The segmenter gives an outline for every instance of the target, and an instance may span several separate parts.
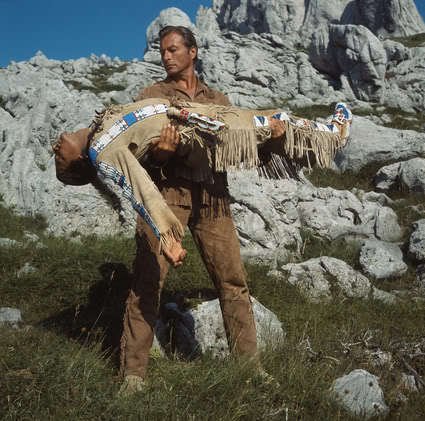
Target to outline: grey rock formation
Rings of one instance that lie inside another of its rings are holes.
[[[374,240],[366,240],[361,250],[359,259],[363,270],[367,275],[377,279],[383,279],[399,277],[407,271],[407,266],[403,259],[403,255],[401,250],[396,244]]]
[[[413,223],[413,231],[410,237],[409,242],[409,252],[417,261],[424,262],[425,260],[425,219],[421,219]]]
[[[21,311],[19,309],[8,307],[0,307],[0,326],[3,325],[10,326],[17,329],[22,321]]]
[[[316,188],[307,181],[299,182],[292,180],[267,180],[260,178],[253,172],[233,172],[229,174],[230,192],[233,198],[232,210],[242,247],[242,254],[246,259],[276,264],[286,262],[289,256],[300,249],[302,242],[300,229],[307,230],[322,238],[331,240],[343,237],[376,238],[387,241],[397,241],[402,233],[393,210],[383,205],[373,197],[371,201],[366,194],[362,200],[349,191],[340,191],[330,188]]]
[[[395,163],[381,168],[377,173],[374,181],[377,188],[381,190],[396,189],[401,189],[404,191],[421,192],[425,192],[425,159],[417,157],[404,162]]]
[[[399,179],[399,175],[401,164],[400,162],[389,165],[387,165],[379,169],[374,179],[374,183],[377,189],[382,190],[389,190],[396,187],[398,179]]]
[[[358,25],[362,25],[368,28],[373,32],[382,36],[405,36],[425,31],[425,25],[415,6],[414,0],[394,0],[390,1],[384,0],[356,0],[350,4],[345,11],[345,16],[340,20],[345,23],[352,23]]]
[[[294,286],[300,291],[302,295],[313,302],[329,301],[333,299],[342,299],[346,297],[353,298],[367,299],[372,298],[388,303],[395,303],[395,297],[391,294],[376,289],[364,275],[350,267],[347,263],[331,257],[323,256],[323,257],[311,259],[301,263],[292,263],[284,265],[277,270],[271,271],[269,274],[285,281]]]
[[[383,47],[385,50],[387,57],[387,63],[393,62],[394,64],[398,64],[411,58],[411,54],[409,49],[402,44],[398,42],[389,39],[385,39],[383,43]]]
[[[390,411],[385,402],[384,395],[378,381],[377,377],[366,371],[361,369],[357,369],[335,380],[332,386],[332,391],[337,402],[352,415],[360,417],[363,419],[368,419],[375,416],[385,416]]]
[[[310,59],[316,68],[337,78],[343,74],[348,76],[352,89],[359,99],[367,101],[379,101],[383,95],[384,79],[387,61],[387,55],[381,42],[372,32],[362,26],[348,25],[337,25],[331,24],[327,26],[323,26],[313,34],[310,52]]]
[[[350,140],[344,149],[338,153],[335,161],[337,166],[343,171],[350,170],[356,172],[368,164],[381,162],[383,163],[392,160],[403,160],[420,156],[425,154],[425,134],[410,130],[401,130],[383,127],[378,125],[363,117],[356,116],[353,122]]]
[[[213,9],[216,13],[218,22],[221,28],[237,32],[241,34],[256,33],[264,33],[281,34],[295,31],[300,27],[303,21],[305,12],[305,7],[304,2],[295,0],[262,1],[257,0],[213,0]]]
[[[158,32],[164,27],[169,25],[180,26],[185,26],[195,31],[195,28],[188,15],[181,10],[175,7],[171,7],[161,11],[159,15],[148,27],[146,32],[147,48],[144,55],[144,61],[156,64],[160,64],[161,62],[159,51],[159,41]]]
[[[194,322],[195,339],[202,353],[211,352],[213,356],[223,357],[229,353],[219,302],[217,299],[211,301],[207,301],[197,306],[196,309],[190,310],[190,314]],[[268,346],[277,346],[284,338],[284,333],[281,324],[274,313],[267,309],[262,305],[256,299],[252,298],[254,317],[256,323],[257,333],[257,341],[260,348]]]
[[[28,62],[14,63],[0,71],[0,191],[6,204],[14,206],[18,212],[34,215],[40,214],[48,220],[50,232],[57,234],[76,232],[108,233],[133,232],[134,213],[113,187],[93,186],[76,187],[64,186],[55,179],[50,144],[62,130],[73,130],[89,124],[94,111],[111,102],[129,102],[143,86],[163,77],[156,36],[158,29],[167,24],[181,24],[193,27],[200,45],[199,73],[211,85],[227,93],[235,105],[250,107],[284,106],[288,108],[326,104],[345,99],[372,111],[373,107],[356,99],[356,95],[371,98],[382,90],[382,103],[412,111],[425,109],[425,97],[423,64],[425,48],[405,49],[398,42],[386,41],[385,45],[363,28],[333,24],[347,15],[348,0],[310,1],[285,0],[261,3],[255,0],[216,0],[212,9],[200,8],[195,27],[184,13],[175,8],[167,9],[153,22],[148,31],[148,47],[144,61],[125,62],[104,55],[65,61],[50,60],[40,52]],[[385,199],[329,189],[316,189],[308,183],[262,181],[242,175],[229,176],[234,199],[233,210],[241,240],[243,256],[258,261],[279,264],[299,250],[302,243],[300,226],[328,239],[350,236],[397,241],[400,231],[394,212],[385,207]],[[395,158],[409,159],[425,152],[424,134],[388,129],[376,125],[366,118],[355,117],[352,138],[337,160],[339,168],[357,170],[367,163]],[[301,44],[301,38],[295,30],[304,31],[307,24],[318,34],[318,23],[328,25],[332,31],[324,30],[329,42],[318,43],[325,60],[336,67],[325,75],[314,68]],[[336,45],[335,63],[330,60],[329,39]],[[255,17],[260,15],[266,28],[253,28]],[[237,33],[232,25],[243,25],[247,28],[248,35]],[[382,87],[382,67],[388,59],[388,67]]]

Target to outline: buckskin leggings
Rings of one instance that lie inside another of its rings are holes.
[[[241,260],[239,243],[235,227],[231,216],[221,214],[217,216],[209,214],[205,217],[195,207],[170,205],[171,209],[184,227],[188,225],[203,261],[218,293],[227,338],[231,352],[255,357],[257,349],[255,324],[246,279],[246,273]],[[160,295],[169,266],[164,256],[158,254],[150,233],[151,231],[139,217],[136,237],[137,245],[137,252],[134,264],[134,273],[133,284],[127,300],[121,344],[121,372],[125,375],[136,375],[145,378],[148,362],[150,349],[153,343],[154,329],[158,316]]]

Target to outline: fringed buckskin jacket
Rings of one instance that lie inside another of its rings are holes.
[[[158,239],[160,248],[168,247],[170,241],[181,240],[184,233],[183,228],[168,206],[148,174],[139,162],[148,156],[152,140],[159,137],[162,127],[171,120],[176,124],[180,135],[180,143],[176,152],[185,160],[180,176],[199,182],[208,183],[213,182],[212,172],[223,172],[229,169],[245,169],[258,168],[261,175],[279,177],[296,176],[294,163],[301,162],[309,164],[313,159],[320,167],[328,167],[332,161],[337,149],[343,145],[336,126],[294,118],[284,112],[275,110],[263,111],[242,109],[237,107],[185,102],[155,98],[151,98],[126,105],[111,106],[96,116],[92,124],[94,134],[89,149],[89,159],[96,168],[100,177],[112,180],[122,188],[124,196],[130,200],[134,208],[149,225]],[[286,131],[282,138],[272,140],[267,115],[285,121]]]

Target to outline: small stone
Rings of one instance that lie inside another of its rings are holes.
[[[22,321],[21,312],[19,309],[7,307],[0,307],[0,325],[11,325],[12,327],[17,328],[20,322],[21,324]]]

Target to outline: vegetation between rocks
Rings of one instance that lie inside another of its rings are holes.
[[[125,63],[117,67],[113,66],[107,66],[105,65],[101,66],[97,69],[93,70],[89,78],[93,85],[93,86],[86,85],[80,81],[76,80],[70,80],[65,83],[70,86],[79,91],[84,90],[88,90],[96,94],[99,94],[104,92],[119,91],[125,90],[125,86],[118,84],[113,84],[108,81],[108,79],[112,74],[124,72],[129,64]]]
[[[49,237],[42,232],[46,224],[41,218],[16,217],[10,210],[0,207],[1,219],[0,236],[22,241],[22,246],[10,248],[0,247],[0,286],[1,306],[18,307],[23,313],[24,324],[19,330],[0,326],[0,418],[7,420],[24,419],[98,419],[201,420],[320,419],[348,420],[349,416],[329,399],[329,389],[334,379],[356,368],[365,368],[379,377],[394,419],[423,419],[425,415],[425,396],[417,393],[406,404],[402,398],[409,395],[400,382],[401,373],[413,370],[421,379],[425,374],[425,354],[413,351],[425,348],[425,304],[421,301],[389,306],[375,302],[351,300],[336,301],[326,304],[310,304],[292,287],[267,275],[267,267],[247,265],[249,284],[253,296],[274,312],[282,322],[286,335],[285,342],[274,349],[265,350],[260,357],[265,368],[281,385],[265,384],[255,377],[251,364],[243,359],[216,360],[207,355],[191,362],[153,355],[146,391],[125,400],[116,396],[121,382],[117,374],[117,355],[123,309],[135,246],[133,239],[119,237],[109,238],[84,237],[69,239]],[[170,300],[176,292],[183,292],[190,306],[216,295],[191,240],[187,239],[185,245],[189,251],[188,260],[182,268],[170,272],[163,297],[164,301]],[[24,230],[37,233],[44,247],[37,247],[25,239]],[[18,271],[26,262],[37,268],[36,272],[18,275]],[[380,360],[378,351],[390,352],[393,357],[388,360]],[[306,244],[305,257],[314,254]],[[306,243],[314,241],[305,235]]]
[[[418,33],[420,34],[415,34],[410,36],[393,38],[393,40],[401,43],[405,46],[409,48],[412,48],[422,46],[425,42],[425,33]]]

